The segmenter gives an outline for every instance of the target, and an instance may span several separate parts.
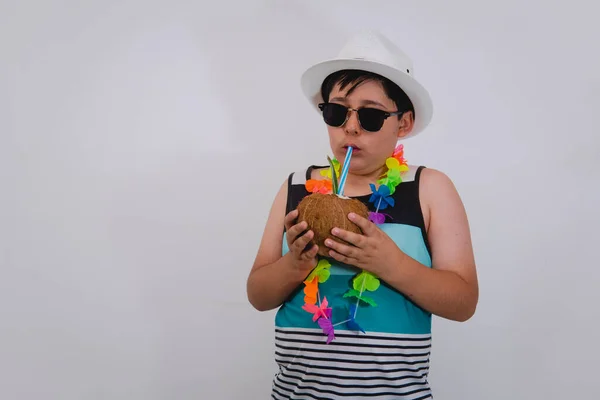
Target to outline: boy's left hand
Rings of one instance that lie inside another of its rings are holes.
[[[368,271],[380,277],[385,276],[387,271],[390,271],[398,262],[401,251],[391,238],[372,222],[364,218],[353,213],[350,213],[348,218],[362,229],[363,235],[351,232],[338,228],[332,230],[333,235],[351,244],[351,245],[344,244],[328,239],[324,243],[331,249],[329,253],[331,257],[340,262],[358,267]]]

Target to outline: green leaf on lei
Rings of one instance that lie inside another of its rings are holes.
[[[361,273],[356,276],[353,280],[353,288],[357,291],[362,291],[366,290],[370,291],[374,291],[378,289],[380,285],[380,281],[375,275],[371,273],[366,271],[362,271]]]
[[[371,298],[363,295],[360,295],[360,293],[358,290],[350,289],[344,294],[344,298],[350,297],[357,298],[357,299],[366,303],[373,307],[377,306],[376,302]]]
[[[378,181],[379,184],[388,186],[390,189],[390,194],[393,194],[397,185],[399,185],[402,181],[401,173],[399,169],[390,169],[385,176]]]
[[[330,272],[329,269],[331,265],[326,259],[321,259],[313,270],[306,279],[306,281],[312,281],[316,275],[318,278],[318,282],[323,283],[327,281],[330,276]]]

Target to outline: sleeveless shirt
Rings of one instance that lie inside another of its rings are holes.
[[[335,326],[335,339],[327,345],[327,337],[308,312],[302,309],[304,302],[303,284],[299,285],[280,306],[275,317],[275,360],[279,368],[273,380],[271,394],[273,399],[405,399],[416,400],[431,399],[432,395],[428,380],[431,339],[431,314],[418,306],[399,292],[381,280],[380,288],[368,295],[378,304],[374,307],[359,307],[355,319],[366,333],[353,331],[344,324]],[[379,211],[388,215],[385,222],[379,226],[398,246],[403,252],[426,266],[431,267],[430,250],[419,198],[419,179],[423,166],[410,166],[394,193],[395,206]],[[332,310],[332,324],[346,320],[351,299],[343,298],[343,294],[352,287],[352,279],[361,269],[328,259],[331,264],[329,280],[319,284],[320,299],[326,297]],[[310,194],[305,187],[306,180],[311,178],[312,169],[325,167],[311,166],[305,171],[289,174],[286,214],[295,209],[303,198]],[[373,212],[375,207],[369,201],[370,195],[356,197]],[[289,252],[284,232],[282,255]]]

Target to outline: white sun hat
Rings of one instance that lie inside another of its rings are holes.
[[[318,104],[324,102],[321,93],[321,86],[326,77],[335,72],[348,69],[362,70],[378,74],[390,80],[399,86],[407,95],[413,104],[415,111],[415,121],[413,129],[405,138],[414,136],[424,130],[431,120],[433,112],[433,106],[431,98],[428,92],[414,77],[414,68],[411,59],[390,40],[377,31],[370,30],[360,32],[352,37],[341,50],[336,58],[315,64],[304,72],[301,78],[301,87],[304,94],[319,113]]]

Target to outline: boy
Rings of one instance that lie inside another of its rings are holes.
[[[397,147],[397,142],[422,132],[431,119],[432,107],[428,92],[412,77],[412,61],[393,44],[379,33],[367,32],[350,39],[336,59],[319,63],[305,72],[301,80],[304,93],[315,107],[320,110],[327,127],[332,152],[337,160],[344,160],[353,148],[343,195],[362,201],[368,207],[373,219],[349,214],[348,219],[362,229],[360,235],[335,227],[330,234],[345,241],[326,241],[325,257],[319,256],[319,246],[313,243],[314,233],[305,221],[297,220],[299,203],[319,181],[324,181],[330,168],[312,166],[302,172],[291,174],[281,187],[274,201],[256,259],[248,278],[247,288],[249,301],[257,309],[263,311],[279,307],[276,318],[276,360],[280,369],[273,382],[272,397],[276,399],[311,398],[427,399],[432,396],[428,381],[432,314],[458,321],[466,321],[474,314],[478,298],[478,282],[466,213],[452,182],[441,172],[421,166],[405,165],[402,146]]]

